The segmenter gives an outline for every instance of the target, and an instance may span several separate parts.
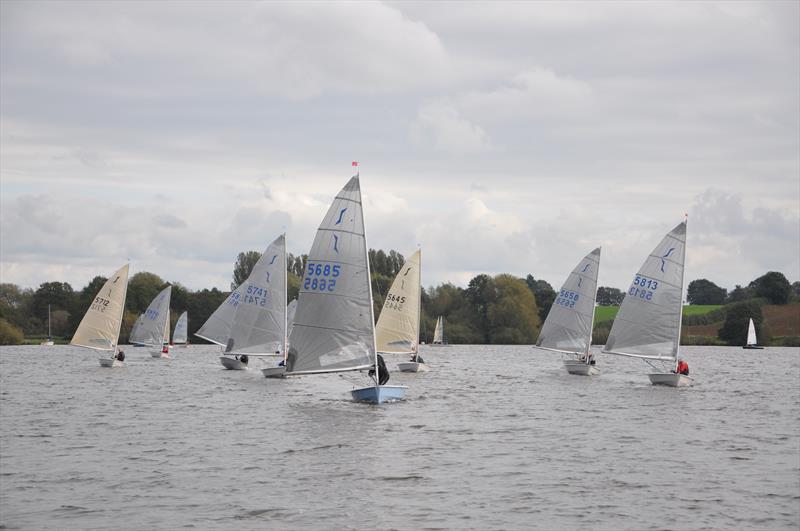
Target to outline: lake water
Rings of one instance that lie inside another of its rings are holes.
[[[257,371],[224,371],[218,363],[216,346],[196,346],[175,350],[173,360],[152,359],[144,349],[127,348],[126,368],[101,369],[94,353],[76,347],[27,347],[0,348],[0,528],[5,529],[323,529],[422,529],[797,530],[800,525],[800,348],[772,348],[760,351],[712,347],[686,347],[683,351],[698,385],[688,389],[653,387],[647,379],[647,366],[638,360],[605,356],[598,360],[604,374],[591,378],[567,375],[558,356],[525,347],[487,346],[426,347],[422,354],[434,370],[423,375],[393,373],[391,383],[409,384],[407,401],[379,406],[351,403],[348,392],[360,377],[355,374],[267,380]],[[401,357],[386,357],[392,369]]]

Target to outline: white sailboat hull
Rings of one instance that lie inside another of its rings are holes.
[[[414,372],[412,373],[421,372],[426,372],[430,371],[430,367],[427,364],[418,362],[399,362],[398,365],[398,369],[402,372]]]
[[[564,360],[564,366],[569,374],[587,376],[600,375],[600,369],[595,365],[591,365],[578,360]]]
[[[237,359],[224,356],[219,357],[221,363],[226,369],[231,370],[243,370],[247,369],[247,364]]]
[[[265,378],[286,378],[286,370],[285,366],[277,366],[275,367],[270,367],[262,369],[262,373]]]
[[[376,404],[380,404],[404,399],[406,394],[407,386],[380,385],[351,390],[351,395],[354,402],[364,402]]]
[[[121,362],[113,358],[99,358],[99,362],[101,367],[108,367],[106,368],[114,367],[118,367],[123,366],[123,362]]]
[[[157,351],[150,351],[151,356],[154,358],[165,358],[169,359],[172,357],[167,353],[162,352],[164,351],[159,350]]]
[[[653,385],[662,385],[674,387],[688,387],[693,385],[694,381],[690,376],[674,373],[652,373],[648,375],[650,380]]]

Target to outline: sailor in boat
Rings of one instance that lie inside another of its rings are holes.
[[[244,355],[234,355],[235,359],[246,365],[248,362],[248,356],[243,354]]]
[[[120,350],[119,350],[116,355],[115,357],[118,361],[123,362],[125,358],[125,354],[124,351]]]
[[[378,375],[378,381],[379,385],[385,385],[389,380],[389,372],[385,364],[383,357],[379,354],[377,355]],[[369,376],[375,376],[375,369],[373,368],[368,372]]]
[[[681,359],[678,362],[676,373],[683,375],[689,375],[689,367],[687,362]]]
[[[422,357],[418,354],[412,354],[411,358],[410,359],[411,362],[425,363]]]

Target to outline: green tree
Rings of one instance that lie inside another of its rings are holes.
[[[791,295],[791,286],[789,282],[783,274],[778,272],[769,272],[753,281],[749,287],[754,288],[756,296],[766,298],[771,304],[782,305],[788,303]]]
[[[624,298],[624,293],[617,288],[605,287],[602,286],[598,288],[597,295],[597,304],[601,306],[617,306],[621,304]]]
[[[698,305],[720,305],[724,303],[727,295],[727,290],[706,279],[699,279],[691,281],[688,285],[687,298],[689,304]]]
[[[32,312],[33,290],[29,289],[22,289],[13,284],[7,283],[0,283],[0,317],[5,319],[17,328],[22,329],[28,321]]]
[[[729,293],[725,303],[728,304],[744,301],[756,297],[754,288],[747,287],[743,287],[740,285],[736,285],[734,289]]]
[[[157,294],[165,288],[167,284],[162,278],[155,274],[143,271],[137,273],[131,277],[129,281],[126,302],[126,308],[132,311],[137,316],[145,311]],[[90,295],[94,296],[96,292]]]
[[[192,292],[190,292],[187,298],[187,310],[189,314],[188,333],[190,337],[206,322],[211,315],[225,300],[228,297],[229,293],[222,292],[215,288]],[[195,342],[205,342],[198,338]]]
[[[534,343],[538,333],[540,323],[535,299],[533,294],[524,280],[507,274],[501,274],[492,279],[493,288],[495,296],[489,306],[488,321],[490,340],[492,344],[530,344]]]
[[[74,293],[73,289],[67,282],[44,282],[33,294],[33,313],[39,320],[46,323],[48,311],[48,305],[51,305],[51,312],[54,310],[68,310],[72,308],[74,301]]]
[[[483,337],[483,343],[489,343],[491,340],[488,325],[489,305],[496,300],[494,283],[492,277],[485,274],[481,274],[471,279],[465,292],[465,294],[479,318],[478,322],[480,327],[479,330]]]
[[[233,281],[231,284],[231,291],[235,290],[241,284],[246,281],[255,265],[261,257],[262,253],[255,251],[250,251],[246,252],[240,252],[234,265],[233,274]]]
[[[731,304],[727,308],[726,317],[723,326],[718,332],[718,337],[729,345],[745,345],[748,331],[749,319],[753,319],[759,341],[765,344],[769,341],[760,304],[755,300],[749,300]]]
[[[540,322],[544,322],[555,299],[557,294],[551,285],[547,282],[543,280],[536,280],[530,273],[526,278],[526,284],[533,293],[538,307],[538,311]]]
[[[792,283],[792,300],[796,302],[800,301],[800,281],[796,281]]]
[[[9,322],[5,318],[0,318],[0,345],[13,345],[22,344],[24,337],[22,330]]]

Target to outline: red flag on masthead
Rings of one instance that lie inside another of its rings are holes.
[[[359,163],[357,161],[353,161],[352,164],[353,167],[357,167]]]

